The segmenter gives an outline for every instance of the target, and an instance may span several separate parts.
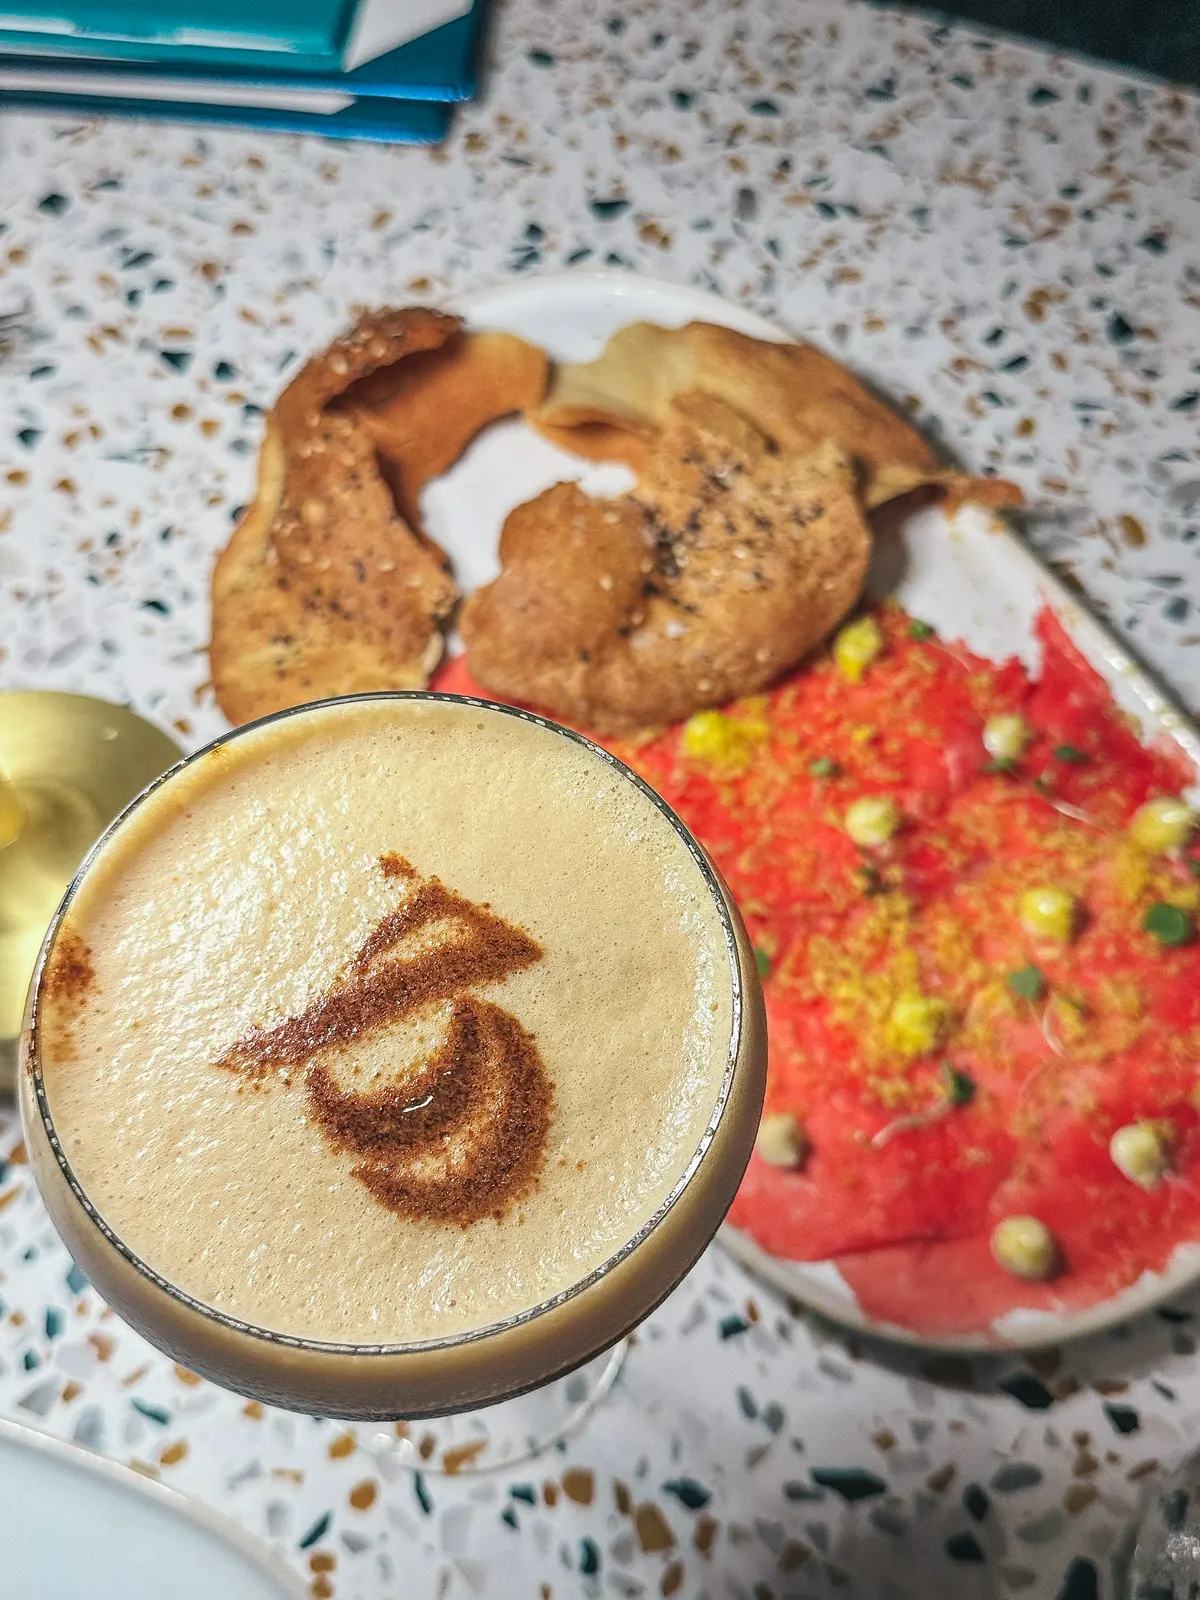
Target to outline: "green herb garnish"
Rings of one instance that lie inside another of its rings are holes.
[[[856,870],[861,880],[864,894],[870,897],[886,892],[886,886],[878,869],[873,863],[865,862]]]
[[[898,1135],[927,1128],[951,1114],[954,1108],[964,1106],[972,1100],[976,1091],[976,1084],[968,1075],[957,1070],[947,1061],[943,1061],[940,1068],[941,1096],[934,1104],[920,1111],[895,1118],[876,1132],[870,1140],[872,1148],[882,1148]]]
[[[940,1074],[945,1096],[953,1106],[962,1106],[968,1104],[974,1097],[976,1086],[971,1077],[953,1067],[950,1062],[944,1060],[941,1064]]]
[[[760,979],[765,979],[769,976],[771,968],[771,960],[768,954],[760,947],[755,947],[755,959]]]
[[[1038,999],[1044,991],[1045,986],[1043,976],[1036,965],[1030,964],[1009,974],[1007,980],[1008,986],[1014,994],[1031,1001]]]
[[[935,630],[930,623],[914,618],[909,620],[908,635],[912,640],[923,641],[934,635]]]
[[[1070,764],[1085,764],[1089,759],[1086,753],[1067,742],[1056,747],[1054,751],[1054,759]]]
[[[827,778],[835,776],[839,770],[836,762],[831,757],[823,756],[810,761],[808,769],[811,775],[817,778]]]
[[[1016,761],[1012,758],[992,758],[982,766],[981,772],[985,774],[1011,773],[1016,770]]]
[[[1049,794],[1052,789],[1052,780],[1050,774],[1046,773],[1042,773],[1033,779],[1033,788],[1038,792],[1043,795]]]
[[[1180,908],[1169,903],[1160,901],[1150,905],[1142,919],[1142,928],[1164,945],[1174,947],[1187,943],[1192,933],[1192,922],[1188,914]]]

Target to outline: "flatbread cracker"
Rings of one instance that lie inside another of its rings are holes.
[[[827,442],[808,455],[782,458],[770,440],[721,401],[703,393],[676,397],[671,421],[647,456],[635,493],[610,500],[591,500],[572,484],[560,484],[512,512],[501,535],[501,576],[466,600],[460,623],[474,677],[500,697],[533,704],[573,723],[605,733],[630,732],[670,721],[765,687],[824,638],[853,605],[865,576],[871,542],[847,457]]]
[[[453,466],[466,444],[487,424],[502,416],[536,408],[547,389],[548,360],[543,351],[506,332],[457,333],[436,351],[415,355],[357,381],[338,404],[350,410],[372,438],[382,458],[401,513],[415,529],[420,522],[419,495],[427,483]]]
[[[212,681],[219,705],[233,724],[313,699],[374,690],[424,688],[443,653],[445,628],[459,597],[442,551],[418,527],[416,504],[423,483],[451,464],[480,429],[499,416],[537,401],[545,385],[545,356],[508,335],[464,334],[460,320],[422,307],[372,313],[307,365],[281,395],[268,419],[255,498],[218,561],[213,579]]]
[[[941,463],[923,437],[839,363],[809,344],[762,341],[718,325],[694,322],[673,330],[646,323],[629,325],[613,335],[597,361],[558,367],[545,401],[530,416],[531,423],[556,443],[593,459],[622,460],[638,472],[647,441],[668,426],[677,397],[696,390],[714,396],[755,425],[787,455],[806,455],[828,441],[853,460],[858,470],[860,495],[867,510],[928,485],[955,505],[969,499],[993,506],[1021,502],[1021,493],[1014,485],[959,473]]]

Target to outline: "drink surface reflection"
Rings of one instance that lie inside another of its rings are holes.
[[[554,725],[496,707],[439,696],[389,695],[330,702],[257,723],[200,753],[137,804],[93,853],[51,933],[31,1002],[21,1097],[35,1170],[55,1222],[95,1284],[131,1322],[172,1355],[233,1388],[286,1405],[350,1416],[412,1416],[451,1411],[521,1392],[586,1360],[627,1332],[679,1280],[719,1225],[749,1155],[761,1104],[765,1053],[760,990],[741,924],[700,849],[659,800],[613,758]]]

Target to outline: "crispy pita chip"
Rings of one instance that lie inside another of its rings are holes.
[[[545,394],[548,365],[546,354],[513,335],[495,332],[457,333],[438,349],[415,355],[355,382],[340,402],[360,421],[382,456],[401,512],[415,528],[420,521],[418,498],[426,483],[446,471],[483,427],[502,416],[535,408]]]
[[[374,443],[355,418],[327,407],[357,377],[420,352],[435,349],[459,331],[459,321],[432,311],[414,309],[374,313],[309,362],[281,395],[268,419],[255,498],[218,561],[213,578],[212,680],[219,705],[233,724],[309,700],[367,690],[423,688],[443,652],[442,628],[459,597],[439,551],[420,541],[400,515],[378,467]]]
[[[527,418],[537,432],[549,442],[574,455],[597,462],[618,462],[630,467],[637,475],[645,469],[656,436],[649,430],[639,432],[607,423],[585,422],[573,427],[551,425],[541,422],[534,415]]]
[[[933,473],[899,465],[890,465],[880,470],[871,481],[869,497],[864,501],[870,511],[896,501],[918,495],[936,502],[948,516],[968,502],[992,510],[1024,504],[1024,495],[1017,485],[999,478],[975,478],[948,469]]]
[[[723,402],[703,393],[677,396],[670,422],[649,451],[635,494],[593,501],[572,484],[560,484],[512,512],[501,535],[501,577],[467,599],[460,622],[473,674],[488,690],[504,698],[537,705],[568,721],[602,732],[627,732],[674,720],[763,688],[822,640],[854,604],[865,574],[871,544],[848,459],[827,442],[811,454],[782,457],[772,442]]]
[[[213,580],[212,676],[218,703],[234,724],[311,699],[373,690],[423,688],[442,655],[445,628],[459,597],[442,551],[418,528],[415,506],[425,481],[449,467],[483,425],[537,401],[545,388],[545,356],[509,335],[463,333],[460,320],[428,309],[411,308],[373,313],[304,368],[279,398],[268,420],[255,498],[218,561]]]
[[[857,464],[863,503],[869,509],[926,484],[956,504],[971,498],[990,505],[1020,503],[1020,490],[996,480],[972,478],[943,467],[921,435],[837,362],[808,344],[761,341],[718,325],[691,323],[677,330],[636,323],[616,332],[596,362],[558,367],[546,399],[529,420],[555,442],[595,459],[620,459],[638,471],[639,440],[649,440],[668,425],[677,396],[695,391],[711,394],[749,420],[787,455],[808,455],[829,441]],[[579,449],[569,441],[577,434]]]

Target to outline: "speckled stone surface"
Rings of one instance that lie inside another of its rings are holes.
[[[1200,101],[916,18],[819,0],[545,4],[516,0],[496,16],[488,93],[436,153],[156,127],[0,118],[5,205],[0,247],[0,311],[29,307],[0,371],[0,685],[82,690],[130,702],[195,745],[223,726],[206,688],[207,572],[251,486],[262,412],[302,354],[327,339],[356,305],[453,294],[515,274],[607,263],[699,283],[746,302],[858,365],[971,465],[1017,478],[1041,513],[1036,536],[1193,707],[1200,706]],[[472,1481],[420,1477],[376,1459],[365,1431],[262,1411],[177,1372],[105,1310],[69,1265],[18,1159],[0,1182],[0,1409],[128,1460],[223,1507],[280,1546],[321,1596],[382,1600],[469,1596],[919,1597],[1117,1597],[1129,1533],[1157,1480],[1200,1436],[1199,1295],[1119,1333],[1025,1362],[968,1365],[845,1346],[712,1253],[643,1331],[607,1404],[566,1448],[515,1472]]]

